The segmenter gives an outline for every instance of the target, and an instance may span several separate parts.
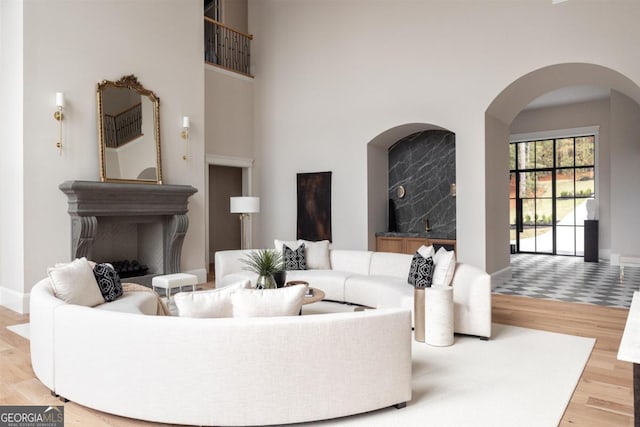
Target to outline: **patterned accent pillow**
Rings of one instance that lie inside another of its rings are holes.
[[[306,270],[306,260],[305,245],[303,242],[298,248],[294,250],[290,248],[285,244],[283,247],[283,261],[285,266],[285,270]]]
[[[111,302],[123,295],[123,289],[120,278],[118,274],[111,264],[105,263],[99,263],[101,264],[96,264],[93,270],[94,275],[100,289],[101,294],[106,302]]]
[[[417,252],[412,259],[408,280],[408,283],[417,288],[427,288],[432,286],[433,280],[434,263],[432,257],[425,258]]]

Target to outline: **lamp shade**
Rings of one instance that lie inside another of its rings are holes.
[[[245,196],[241,197],[230,197],[230,213],[259,213],[260,209],[259,197],[252,197]]]

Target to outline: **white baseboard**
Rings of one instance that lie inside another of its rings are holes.
[[[196,275],[198,279],[198,284],[202,284],[207,282],[207,270],[203,268],[201,269],[196,269],[185,271],[182,272],[185,273]]]
[[[0,287],[0,305],[1,305],[14,311],[21,314],[27,314],[29,311],[29,300],[30,294],[26,294],[4,287]]]
[[[498,286],[503,284],[512,278],[512,269],[510,266],[503,269],[497,271],[491,274],[491,286],[492,290]]]
[[[611,260],[612,254],[610,249],[599,249],[599,259],[604,260]]]

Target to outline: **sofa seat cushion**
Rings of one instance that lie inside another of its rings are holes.
[[[103,310],[121,312],[136,314],[157,315],[158,305],[157,295],[152,292],[125,292],[122,296],[112,302],[108,302],[95,306],[94,308]]]
[[[308,282],[310,287],[321,289],[326,294],[324,299],[329,300],[343,302],[345,301],[345,282],[352,274],[347,272],[320,269],[318,270],[309,270],[287,271],[286,282],[300,280]]]
[[[406,278],[402,279],[390,276],[363,276],[357,275],[348,278],[345,285],[345,300],[351,303],[377,308],[407,308],[413,311],[414,301],[414,288],[408,284]]]

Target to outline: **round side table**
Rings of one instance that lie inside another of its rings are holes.
[[[451,286],[431,287],[425,289],[425,343],[435,346],[451,346],[454,342],[453,288]]]
[[[305,295],[305,299],[303,301],[303,305],[311,304],[320,301],[324,299],[325,295],[324,291],[321,290],[316,288],[311,288],[310,286],[309,290],[309,294]]]

